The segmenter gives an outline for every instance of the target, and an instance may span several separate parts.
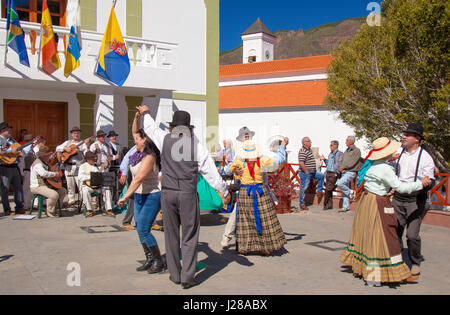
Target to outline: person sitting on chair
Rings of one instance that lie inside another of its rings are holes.
[[[88,151],[85,156],[86,162],[81,165],[79,169],[78,178],[80,184],[83,203],[84,203],[87,209],[87,217],[90,217],[94,215],[93,207],[92,202],[92,198],[91,194],[96,191],[101,191],[103,200],[105,204],[106,214],[110,216],[115,217],[114,213],[112,211],[112,194],[110,188],[108,187],[91,186],[90,179],[91,181],[91,172],[104,172],[104,168],[103,165],[99,167],[96,164],[97,160],[97,156],[95,153]]]
[[[61,207],[64,202],[64,200],[67,195],[67,192],[65,188],[60,188],[57,190],[50,188],[44,181],[45,179],[54,178],[60,178],[59,173],[49,171],[48,161],[52,153],[47,146],[42,146],[37,153],[37,159],[32,163],[30,173],[30,190],[32,194],[38,194],[43,196],[47,198],[47,217],[55,217],[55,208],[59,198]]]

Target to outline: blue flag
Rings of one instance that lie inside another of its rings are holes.
[[[24,33],[21,27],[18,14],[13,0],[8,0],[7,18],[7,22],[6,29],[8,33],[7,40],[7,45],[12,49],[19,55],[20,63],[26,66],[30,67],[25,41]]]

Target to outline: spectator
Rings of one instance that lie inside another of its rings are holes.
[[[312,152],[311,147],[312,142],[309,137],[304,137],[302,140],[302,147],[299,152],[298,156],[299,164],[300,164],[299,173],[301,184],[299,196],[300,210],[306,210],[310,209],[305,205],[304,196],[305,198],[305,192],[309,185],[311,179],[318,179],[317,194],[319,198],[324,195],[323,190],[325,176],[323,173],[316,171],[317,168],[314,156]]]
[[[329,155],[328,159],[325,159],[323,155],[319,156],[320,160],[324,161],[326,165],[326,181],[324,201],[324,205],[323,210],[333,209],[332,196],[333,191],[336,187],[336,183],[339,176],[340,175],[339,170],[339,166],[341,162],[343,157],[343,153],[338,149],[340,143],[336,140],[332,140],[330,144],[330,148],[331,152]]]
[[[355,146],[355,136],[347,136],[346,142],[347,148],[343,155],[342,161],[339,168],[339,172],[341,173],[341,178],[337,182],[337,187],[342,191],[343,203],[343,209],[338,212],[345,212],[349,211],[350,202],[350,198],[354,199],[353,192],[350,187],[354,178],[356,177],[357,172],[361,166],[361,153],[360,149]]]

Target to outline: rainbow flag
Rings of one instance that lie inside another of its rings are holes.
[[[127,51],[114,10],[114,6],[113,5],[103,39],[99,55],[96,73],[105,79],[119,86],[122,86],[128,77],[130,70],[130,63]]]
[[[54,34],[52,26],[52,22],[49,9],[48,8],[46,0],[44,0],[42,6],[42,11],[41,34],[41,47],[42,63],[42,67],[43,71],[49,75],[61,67],[61,64],[58,56],[57,45]]]
[[[8,0],[7,19],[7,24],[6,29],[8,33],[7,38],[7,45],[16,52],[19,56],[20,63],[26,66],[30,67],[27,51],[25,43],[24,34],[23,30],[21,27],[18,14],[13,0]]]

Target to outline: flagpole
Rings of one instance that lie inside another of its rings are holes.
[[[4,63],[5,67],[7,63],[8,42],[9,29],[6,28],[5,46]],[[7,20],[6,24],[8,24],[8,17],[10,18],[9,10],[10,8],[10,1],[12,0],[8,0],[7,15]]]
[[[39,48],[38,57],[37,68],[39,72],[40,69],[40,61],[42,41],[42,23],[41,26],[39,36]]]

